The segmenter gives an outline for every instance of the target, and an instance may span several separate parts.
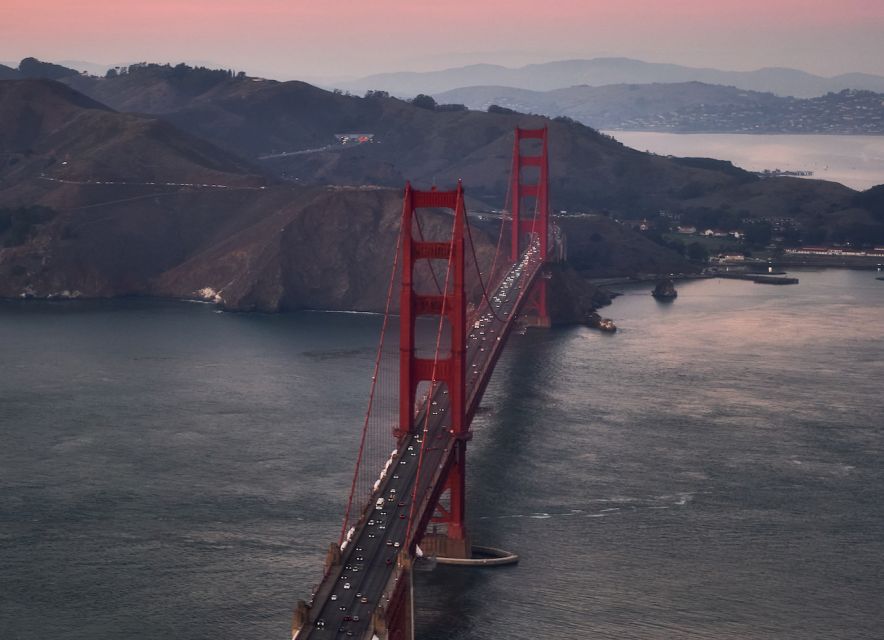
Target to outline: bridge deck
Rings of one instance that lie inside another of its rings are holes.
[[[341,565],[330,568],[313,597],[310,620],[294,637],[299,640],[353,637],[371,639],[371,614],[381,606],[387,606],[390,594],[385,591],[397,573],[397,557],[402,550],[408,553],[411,546],[407,539],[409,515],[414,523],[410,536],[419,540],[432,514],[451,460],[453,441],[449,429],[447,391],[440,389],[422,405],[416,423],[421,429],[426,422],[426,434],[407,437],[390,460],[386,474],[382,474],[378,490],[373,494],[342,553]],[[540,271],[541,261],[537,246],[534,242],[503,277],[497,288],[489,293],[493,311],[488,309],[469,328],[466,362],[467,422],[471,420],[512,327]],[[383,507],[376,506],[379,498],[383,498]],[[418,482],[419,458],[422,475]]]

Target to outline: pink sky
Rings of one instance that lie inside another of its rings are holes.
[[[95,0],[0,0],[0,60],[16,61],[29,54],[47,60],[77,59],[109,64],[146,60],[166,61],[201,60],[254,73],[283,77],[356,76],[380,71],[441,68],[482,61],[513,65],[573,57],[625,56],[654,61],[744,70],[767,66],[791,66],[826,75],[856,70],[884,74],[884,0],[547,0],[210,0],[99,1]]]

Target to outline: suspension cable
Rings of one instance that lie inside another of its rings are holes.
[[[501,213],[498,237],[496,245],[495,252],[488,275],[488,283],[492,282],[495,277],[497,264],[504,234],[504,224],[503,213]],[[488,297],[485,283],[482,280],[482,276],[470,231],[469,218],[465,215],[470,244],[477,275],[483,294],[483,299],[490,309],[491,305]],[[512,176],[510,175],[507,181],[507,189],[502,211],[507,211],[509,206],[512,187]],[[468,325],[472,325],[476,317],[481,310],[481,300],[479,305],[475,310],[470,318],[468,318]],[[492,311],[495,318],[499,321],[503,320]]]
[[[494,257],[492,261],[491,269],[489,273],[489,279],[495,278],[496,266],[502,244],[504,225],[503,214],[501,214],[499,234]],[[510,204],[510,200],[512,187],[512,176],[510,176],[507,182],[507,190],[502,211],[507,211]]]
[[[483,301],[488,305],[488,309],[495,319],[501,322],[505,322],[505,319],[499,317],[493,307],[489,299],[485,283],[483,282],[471,233],[468,219],[466,225],[469,243],[473,260],[478,276],[479,283],[481,288]],[[489,275],[489,278],[494,276]]]
[[[372,412],[386,332],[388,326],[395,278],[398,268],[399,257],[403,234],[403,227],[400,226],[387,293],[383,323],[375,360],[371,386],[357,460],[339,541],[339,545],[343,543],[349,522],[355,490],[363,457],[366,437]]]

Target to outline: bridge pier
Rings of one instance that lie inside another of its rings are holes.
[[[468,535],[459,538],[451,537],[443,532],[431,531],[424,535],[419,545],[425,556],[431,556],[451,558],[467,559],[471,557],[472,548],[470,539]]]
[[[526,327],[533,328],[551,328],[552,324],[548,309],[548,287],[546,278],[540,278],[535,284],[530,295],[525,314],[520,319],[521,323]]]

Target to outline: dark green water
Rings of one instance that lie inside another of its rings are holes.
[[[490,571],[445,569],[417,576],[419,637],[425,640],[497,638],[884,638],[884,286],[872,272],[799,272],[800,286],[772,287],[737,281],[683,283],[673,305],[658,304],[645,289],[631,290],[606,311],[621,328],[613,337],[579,327],[514,336],[487,393],[469,456],[469,504],[474,541],[509,548],[523,556],[519,566]],[[107,303],[0,303],[0,638],[262,639],[287,637],[291,605],[320,577],[324,547],[337,536],[370,381],[379,317],[309,313],[280,316],[221,314],[202,304],[120,301]]]

